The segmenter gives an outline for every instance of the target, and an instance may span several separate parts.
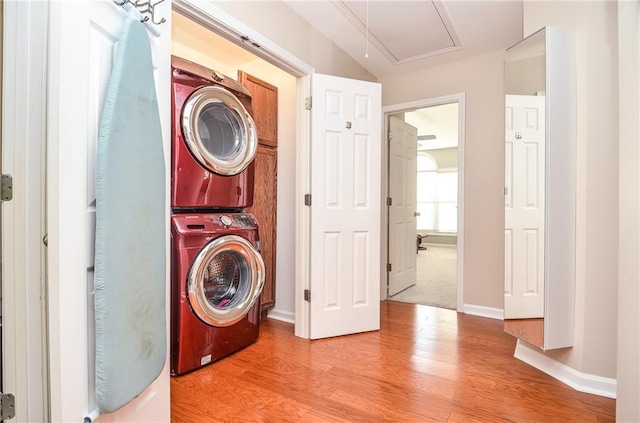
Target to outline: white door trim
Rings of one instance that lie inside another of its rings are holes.
[[[309,303],[303,300],[304,290],[309,288],[310,266],[309,254],[310,224],[310,208],[304,205],[304,195],[310,192],[310,114],[304,107],[305,100],[311,93],[311,76],[314,72],[314,68],[209,2],[203,2],[195,0],[173,0],[172,5],[174,10],[279,68],[297,77],[297,128],[296,186],[295,261],[295,336],[309,339]]]
[[[310,335],[310,303],[304,300],[304,289],[310,289],[310,250],[311,228],[311,208],[304,203],[305,194],[310,193],[311,171],[310,161],[311,147],[311,113],[302,106],[305,100],[311,93],[311,74],[301,77],[297,81],[298,110],[297,121],[296,194],[298,201],[295,202],[295,252],[295,303],[294,332],[296,336],[308,339]]]
[[[45,307],[47,287],[45,273],[46,251],[42,240],[46,232],[45,219],[45,173],[46,95],[48,2],[22,2],[4,1],[4,35],[2,137],[2,172],[13,175],[13,200],[2,204],[2,260],[3,299],[4,391],[16,395],[15,417],[19,421],[49,421],[48,402],[47,322]]]
[[[383,106],[382,110],[384,115],[384,133],[388,133],[388,115],[400,112],[453,103],[458,103],[458,196],[458,226],[457,261],[457,311],[464,312],[463,290],[464,286],[464,241],[465,237],[464,226],[464,205],[465,145],[465,92],[455,94],[418,100],[399,104]],[[387,257],[388,244],[387,231],[382,231],[381,248],[382,248],[381,257]],[[387,271],[383,269],[381,281],[381,298],[386,298]],[[388,181],[389,175],[388,166],[383,166],[383,190],[388,190]],[[384,229],[388,227],[388,217],[386,210],[382,215]],[[383,163],[388,163],[388,151],[383,148]],[[387,192],[383,198],[388,197]]]

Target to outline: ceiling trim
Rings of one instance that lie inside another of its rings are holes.
[[[382,108],[383,113],[388,114],[400,112],[406,112],[413,111],[417,109],[459,102],[460,104],[464,104],[465,92],[442,96],[419,100],[396,104],[384,106]]]
[[[394,56],[386,47],[369,29],[366,24],[361,21],[342,0],[330,0],[331,4],[364,36],[365,36],[388,61],[393,64],[403,64],[455,51],[462,48],[462,44],[449,17],[445,7],[441,0],[430,0],[438,14],[441,21],[448,34],[453,46],[431,51],[431,52],[400,59]]]

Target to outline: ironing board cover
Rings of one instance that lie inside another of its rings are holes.
[[[151,53],[148,36],[142,24],[129,16],[124,24],[107,93],[100,125],[97,153],[96,201],[95,287],[96,365],[96,401],[101,412],[113,412],[129,402],[145,390],[159,375],[165,364],[167,347],[166,332],[166,199],[165,166],[162,135],[155,88]]]

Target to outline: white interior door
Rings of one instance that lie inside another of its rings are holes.
[[[317,74],[312,77],[311,185],[312,201],[311,209],[310,266],[310,338],[314,339],[380,329],[380,319],[380,237],[381,175],[381,84]]]
[[[505,169],[505,318],[542,318],[544,314],[544,262],[545,228],[545,96],[507,95],[505,121],[506,126]]]
[[[47,159],[48,203],[47,221],[49,234],[48,262],[49,282],[49,313],[51,392],[51,421],[80,421],[95,408],[95,352],[92,292],[94,256],[96,147],[102,108],[126,12],[111,0],[94,1],[63,1],[50,3],[49,21],[48,106],[48,155]],[[167,1],[156,8],[156,21],[163,17],[168,21],[159,26],[160,37],[152,37],[150,42],[155,70],[155,80],[161,119],[166,162],[170,162],[170,70],[171,2]],[[120,421],[168,421],[170,417],[169,370],[166,364],[160,377],[133,401],[114,413],[101,416],[99,422]],[[140,178],[146,177],[141,169]]]
[[[416,222],[417,207],[416,203],[417,193],[416,189],[417,177],[417,129],[395,117],[390,117],[389,124],[389,195],[391,199],[391,204],[388,209],[389,213],[389,262],[392,268],[388,273],[388,295],[392,296],[415,284],[416,280],[417,241]]]

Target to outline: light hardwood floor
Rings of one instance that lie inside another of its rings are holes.
[[[381,303],[381,331],[315,341],[304,340],[294,337],[292,325],[267,319],[262,325],[258,342],[223,360],[171,381],[171,416],[174,423],[221,422],[553,422],[611,422],[615,420],[615,400],[578,392],[514,358],[515,338],[503,332],[502,321],[459,314],[454,311],[407,303],[387,301]]]

